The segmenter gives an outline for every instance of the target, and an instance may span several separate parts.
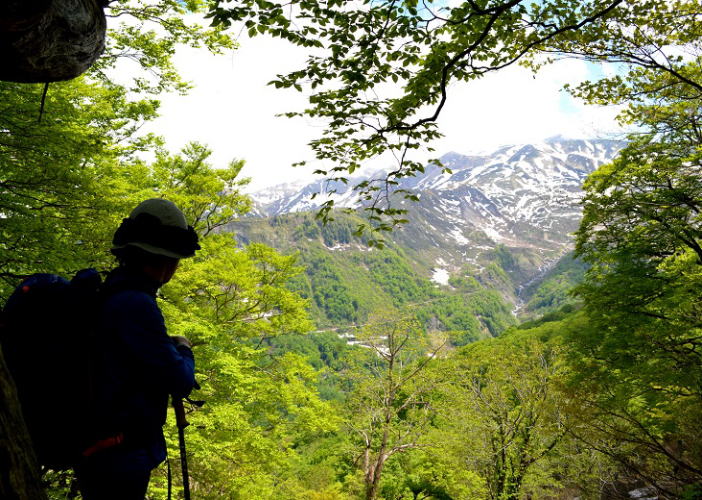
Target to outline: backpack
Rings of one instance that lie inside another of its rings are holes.
[[[14,290],[3,309],[0,330],[0,342],[3,354],[16,386],[23,414],[40,464],[54,470],[66,469],[75,464],[83,451],[95,441],[93,410],[96,350],[94,330],[100,305],[101,278],[95,269],[87,269],[78,272],[71,281],[52,274],[35,274],[25,280]]]

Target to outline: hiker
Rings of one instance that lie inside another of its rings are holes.
[[[107,277],[101,291],[103,298],[97,326],[98,358],[95,362],[96,424],[100,438],[85,450],[75,469],[79,488],[85,500],[144,500],[152,470],[166,459],[166,446],[162,428],[166,419],[169,394],[178,400],[187,396],[194,386],[194,361],[190,342],[184,337],[169,337],[156,298],[157,290],[172,278],[182,258],[192,257],[199,247],[197,235],[176,205],[166,199],[149,199],[138,205],[122,223],[114,235],[112,252],[120,263]]]

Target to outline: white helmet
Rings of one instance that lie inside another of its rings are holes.
[[[181,210],[172,202],[166,199],[154,198],[143,201],[133,210],[128,218],[123,219],[122,223],[115,233],[113,239],[113,253],[117,250],[130,246],[139,248],[149,253],[179,259],[190,257],[200,248],[197,234],[192,227],[188,225],[185,217]]]

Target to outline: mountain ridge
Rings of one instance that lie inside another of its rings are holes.
[[[446,153],[441,159],[444,166],[452,170],[444,174],[439,168],[428,166],[423,175],[400,179],[397,187],[415,192],[420,197],[419,202],[409,203],[397,202],[410,211],[410,225],[421,223],[428,233],[436,232],[442,237],[433,239],[436,245],[465,248],[471,253],[499,244],[515,247],[533,248],[545,254],[563,254],[572,246],[570,233],[576,230],[581,214],[579,203],[582,196],[581,185],[586,176],[602,164],[612,160],[625,143],[612,139],[583,140],[555,137],[541,143],[503,146],[487,155],[465,155],[454,152]],[[306,184],[300,188],[284,186],[254,193],[255,216],[275,216],[287,213],[314,211],[331,198],[337,207],[358,208],[359,200],[351,186],[368,178],[358,177],[349,181],[349,185],[321,180]]]
[[[419,276],[444,290],[457,290],[456,285],[464,280],[476,280],[481,287],[497,290],[520,314],[528,310],[529,295],[524,296],[524,289],[536,290],[539,281],[550,274],[562,257],[572,250],[572,233],[577,229],[581,216],[582,183],[586,176],[602,164],[612,160],[625,143],[613,140],[582,140],[555,138],[537,144],[503,146],[486,155],[467,155],[451,152],[442,157],[443,165],[451,169],[451,173],[444,173],[437,167],[428,167],[423,175],[400,179],[398,187],[416,193],[420,199],[415,202],[399,199],[398,204],[407,210],[409,222],[385,237],[393,252]],[[260,195],[254,194],[258,215],[243,219],[230,229],[239,234],[241,241],[262,241],[285,251],[301,251],[304,259],[310,245],[332,256],[338,267],[355,266],[370,259],[360,255],[369,251],[361,239],[352,237],[359,218],[339,214],[335,223],[327,228],[306,214],[320,207],[330,194],[338,206],[355,207],[358,201],[352,188],[341,183],[328,183],[322,180],[311,183],[268,190]],[[549,306],[558,302],[541,296],[540,302]],[[565,288],[551,283],[552,290]]]

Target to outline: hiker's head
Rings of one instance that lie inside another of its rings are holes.
[[[190,257],[200,248],[197,235],[192,227],[187,224],[185,217],[175,204],[165,199],[149,199],[139,204],[131,213],[129,217],[124,219],[114,235],[112,252],[122,265],[141,269],[161,283],[166,283],[173,275],[180,259]]]

